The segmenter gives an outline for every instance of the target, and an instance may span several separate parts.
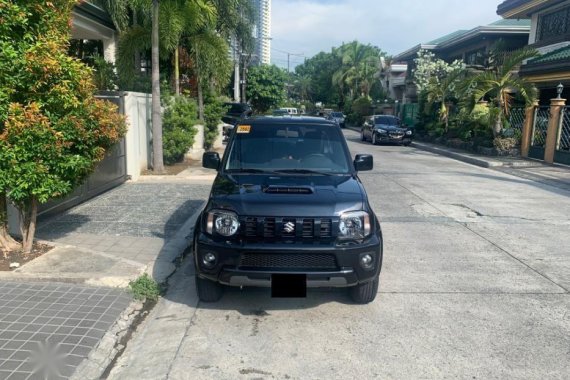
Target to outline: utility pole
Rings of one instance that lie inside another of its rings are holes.
[[[232,40],[234,64],[234,102],[240,102],[240,60],[241,56],[240,54],[238,42],[236,37],[232,35]]]

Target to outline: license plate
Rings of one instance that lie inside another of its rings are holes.
[[[271,279],[271,296],[275,298],[305,298],[307,290],[307,278],[306,274],[272,274]]]

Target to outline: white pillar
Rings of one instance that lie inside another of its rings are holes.
[[[115,63],[116,59],[116,36],[113,36],[113,38],[105,39],[102,40],[103,43],[104,57],[107,62]]]
[[[205,129],[203,125],[195,125],[194,127],[198,131],[194,137],[194,143],[185,156],[186,159],[195,160],[202,160],[202,156],[205,151],[204,146],[204,129]]]

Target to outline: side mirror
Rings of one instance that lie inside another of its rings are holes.
[[[354,166],[357,172],[358,171],[369,171],[373,169],[373,156],[368,154],[357,154],[354,161]]]
[[[202,163],[203,167],[205,168],[219,170],[220,165],[221,161],[219,154],[216,152],[206,152],[203,154]]]

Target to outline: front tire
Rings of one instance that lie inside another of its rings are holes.
[[[378,291],[379,285],[379,275],[375,279],[366,283],[359,284],[355,286],[350,288],[350,295],[353,301],[358,304],[368,304],[374,300]]]
[[[377,145],[376,135],[374,132],[372,135],[372,143],[373,145]]]
[[[223,294],[223,286],[217,282],[205,279],[199,278],[197,274],[195,277],[196,284],[196,288],[199,300],[207,303],[219,301]]]

